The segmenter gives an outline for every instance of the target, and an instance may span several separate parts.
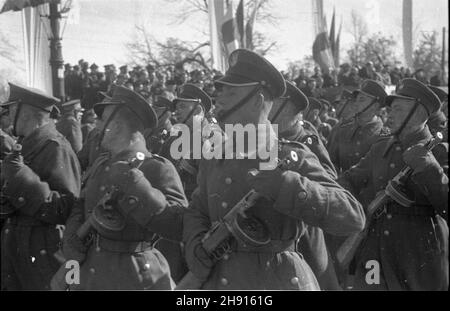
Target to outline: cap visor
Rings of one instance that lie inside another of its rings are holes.
[[[214,81],[214,85],[217,89],[217,85],[240,86],[249,86],[256,85],[259,83],[257,82],[251,81],[245,78],[234,75],[225,75],[225,76],[219,79]]]
[[[399,99],[414,100],[414,98],[400,95],[390,95],[385,98],[385,102],[384,106],[388,106],[388,108],[397,97]]]

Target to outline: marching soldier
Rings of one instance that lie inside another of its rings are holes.
[[[160,154],[163,146],[166,140],[170,137],[170,133],[172,128],[172,124],[170,120],[171,115],[174,110],[173,102],[166,98],[158,95],[156,102],[152,105],[157,115],[158,121],[158,127],[150,131],[146,136],[147,145],[149,151],[153,153]]]
[[[331,159],[339,173],[347,170],[353,165],[357,163],[368,151],[373,143],[377,140],[383,129],[383,124],[380,118],[376,114],[387,95],[382,85],[375,81],[367,80],[362,85],[361,89],[354,92],[355,100],[353,103],[357,108],[353,120],[346,123],[341,123],[336,133],[332,135],[328,145],[328,149]]]
[[[231,53],[229,61],[230,67],[225,76],[215,84],[223,86],[216,100],[217,117],[221,126],[225,124],[258,125],[267,124],[267,131],[258,132],[259,141],[268,141],[257,148],[277,148],[280,160],[295,151],[300,160],[291,169],[283,173],[280,169],[258,172],[254,170],[261,163],[261,159],[249,159],[250,154],[254,154],[254,150],[246,150],[247,157],[243,159],[223,159],[201,160],[198,175],[198,187],[193,194],[191,206],[185,213],[183,234],[186,247],[186,259],[190,270],[196,278],[200,280],[203,289],[281,289],[314,290],[320,289],[316,279],[309,266],[295,251],[295,245],[300,233],[304,232],[304,223],[338,234],[347,234],[361,230],[364,222],[364,216],[360,204],[334,181],[321,166],[316,156],[303,144],[278,141],[268,119],[273,99],[279,98],[285,91],[285,83],[281,74],[265,59],[251,51],[239,49]],[[236,219],[241,239],[234,239],[223,248],[232,250],[217,261],[213,259],[213,255],[207,253],[202,243],[204,236],[213,225],[221,220],[252,188],[265,197],[257,201],[256,205],[247,211],[247,217]],[[265,240],[264,246],[254,246]],[[253,233],[253,228],[261,228]],[[249,235],[255,238],[246,239]],[[253,226],[256,221],[259,225]]]
[[[58,268],[58,262],[53,255],[58,251],[60,240],[60,232],[57,228],[58,225],[64,225],[71,210],[74,201],[80,194],[80,169],[76,156],[67,140],[56,130],[54,122],[50,118],[50,114],[59,100],[38,90],[10,83],[10,94],[9,101],[1,105],[9,108],[9,114],[13,122],[13,131],[21,139],[21,150],[18,144],[17,149],[3,160],[1,171],[4,184],[2,191],[2,217],[8,218],[2,230],[1,261],[2,271],[1,275],[2,289],[11,290],[48,290],[51,278]]]
[[[195,131],[201,131],[208,121],[204,116],[210,111],[212,104],[211,98],[201,89],[194,85],[190,84],[185,84],[179,88],[177,97],[173,102],[173,106],[175,110],[174,116],[179,124],[183,124],[188,126],[191,134],[190,141],[191,145],[190,148],[191,156],[193,151],[193,146]],[[192,157],[184,159],[174,159],[171,154],[171,146],[174,140],[178,138],[177,136],[171,136],[171,139],[168,139],[162,148],[161,156],[165,157],[172,161],[177,169],[182,180],[186,195],[190,199],[193,192],[197,186],[197,180],[198,160],[192,159]],[[193,126],[195,122],[199,126]]]
[[[333,179],[337,179],[337,173],[329,157],[328,152],[320,139],[316,129],[312,124],[307,121],[301,121],[300,116],[301,112],[307,109],[309,103],[308,99],[295,85],[286,80],[286,92],[281,98],[274,100],[273,106],[269,118],[271,123],[278,125],[279,137],[286,140],[305,144],[318,158],[322,166]],[[308,226],[305,233],[300,239],[297,246],[318,279],[321,289],[326,290],[338,290],[340,289],[333,265],[330,258],[327,250],[323,233],[321,229],[316,227]]]
[[[175,117],[179,124],[187,125],[190,130],[190,157],[184,157],[175,160],[171,154],[171,148],[172,144],[179,136],[171,136],[162,147],[160,154],[173,162],[180,176],[186,196],[190,200],[193,192],[197,186],[198,159],[193,159],[194,137],[197,133],[193,131],[201,131],[206,122],[205,114],[210,111],[212,103],[210,98],[203,90],[192,84],[185,84],[179,88],[177,97],[173,102],[173,107],[175,110]],[[177,283],[188,271],[187,266],[182,251],[182,246],[177,242],[162,239],[157,245],[158,249],[169,258],[169,263],[174,276],[174,281]],[[197,127],[193,124],[197,121]]]
[[[380,138],[372,147],[365,157],[356,165],[345,172],[340,180],[341,184],[352,191],[362,202],[369,197],[373,199],[386,188],[389,181],[405,166],[409,166],[413,171],[402,187],[394,188],[407,198],[404,200],[389,200],[373,219],[366,238],[356,256],[355,289],[370,290],[448,290],[448,227],[446,222],[448,218],[448,179],[442,167],[448,164],[448,148],[439,145],[430,152],[425,147],[433,138],[426,124],[429,116],[438,111],[440,104],[439,100],[431,90],[419,81],[412,79],[404,79],[400,84],[396,95],[386,97],[386,105],[390,107],[388,122],[393,135]],[[379,283],[366,282],[366,265],[369,260],[376,261],[379,266]]]
[[[143,134],[145,129],[157,126],[156,113],[140,94],[119,85],[114,91],[112,98],[95,105],[103,107],[102,117],[104,121],[100,137],[101,146],[108,152],[100,156],[86,174],[81,199],[75,206],[67,222],[64,243],[64,254],[67,259],[78,260],[81,264],[80,285],[70,285],[73,290],[152,289],[171,289],[173,285],[167,260],[151,243],[155,234],[174,240],[181,240],[182,215],[187,203],[178,174],[173,166],[168,160],[147,151]],[[86,221],[92,223],[94,228],[88,238],[84,239],[80,232]]]
[[[73,149],[76,154],[81,150],[83,142],[83,137],[81,127],[81,120],[85,109],[81,107],[81,102],[77,99],[65,103],[61,105],[62,115],[60,119],[56,125],[57,130],[68,140]]]

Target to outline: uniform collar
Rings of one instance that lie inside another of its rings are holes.
[[[305,131],[303,127],[304,122],[300,120],[298,120],[298,122],[293,126],[289,129],[279,134],[279,137],[283,138],[290,141],[296,141],[298,137],[302,136],[303,133],[304,135],[304,131]]]
[[[394,145],[400,145],[403,151],[404,150],[405,150],[413,145],[417,144],[421,142],[426,142],[432,138],[432,135],[427,125],[424,128],[420,130],[410,134],[400,141],[396,136],[392,136],[388,143],[387,144],[385,149],[383,153],[383,157],[386,157],[389,152]]]
[[[143,153],[146,157],[150,157],[151,153],[146,149],[146,145],[144,141],[139,140],[131,145],[124,149],[114,156],[109,155],[110,159],[113,161],[130,161],[135,158],[137,153],[139,152]]]
[[[40,146],[43,141],[46,140],[50,139],[56,136],[58,132],[57,131],[54,122],[50,121],[49,123],[36,129],[23,139],[22,143],[23,149],[23,154],[31,152],[35,147]]]
[[[359,130],[364,131],[364,130],[376,127],[377,125],[381,123],[380,117],[379,119],[378,117],[361,126],[355,121],[353,123],[353,129],[350,136],[350,138],[352,141],[356,134]]]

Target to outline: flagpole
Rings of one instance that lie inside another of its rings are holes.
[[[58,3],[51,2],[53,3],[49,3],[49,16],[51,32],[50,45],[50,63],[52,75],[53,96],[54,96],[64,101],[65,97],[64,83],[63,64],[62,47],[60,33],[60,27],[61,13],[58,9]]]

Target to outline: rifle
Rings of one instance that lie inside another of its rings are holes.
[[[244,237],[246,245],[260,246],[268,244],[270,240],[265,239],[258,241],[245,235],[238,227],[237,221],[239,217],[244,217],[246,211],[255,204],[257,200],[263,197],[261,194],[252,189],[226,214],[222,220],[214,225],[205,235],[202,240],[202,246],[209,256],[218,261],[226,254],[231,251],[228,242],[233,237],[238,240],[242,241]],[[176,287],[175,290],[180,290],[197,289],[201,288],[203,281],[197,278],[190,270],[183,278]],[[276,169],[287,169],[287,167],[290,163],[298,161],[298,155],[293,151],[282,161],[279,161]]]
[[[402,189],[413,172],[413,169],[406,165],[388,184],[385,190],[378,193],[374,200],[368,205],[366,216],[366,223],[363,231],[352,235],[347,238],[337,251],[336,256],[339,263],[342,267],[347,267],[350,262],[353,258],[360,244],[366,237],[371,224],[373,220],[379,217],[385,210],[385,206],[389,201],[394,201],[405,207],[411,207],[415,203],[407,197]],[[437,133],[435,139],[431,139],[425,146],[428,151],[430,151],[442,141],[443,137],[442,133]]]

